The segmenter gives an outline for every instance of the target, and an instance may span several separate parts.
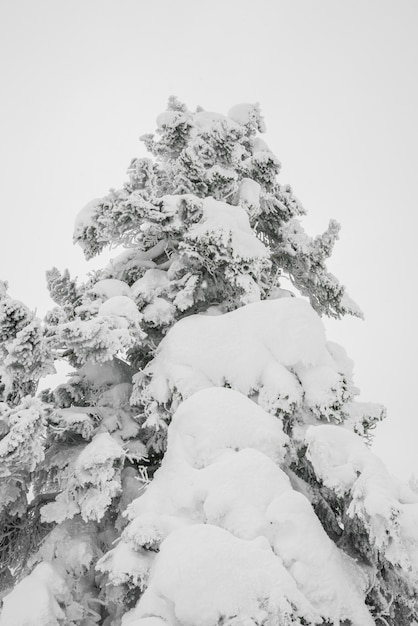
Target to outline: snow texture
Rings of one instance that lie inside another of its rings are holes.
[[[301,606],[300,614],[311,617],[313,612],[282,564],[274,555],[265,540],[244,541],[217,527],[208,525],[196,525],[191,528],[181,529],[172,533],[162,545],[156,560],[149,586],[136,609],[124,616],[121,626],[143,626],[147,622],[140,618],[159,617],[167,624],[183,624],[189,626],[213,626],[224,616],[245,616],[257,620],[266,616],[267,611],[276,615],[278,623],[292,614],[291,603]]]
[[[322,321],[307,302],[299,298],[282,298],[254,303],[220,316],[191,316],[175,324],[162,341],[152,362],[136,377],[132,402],[148,404],[149,423],[158,424],[160,419],[154,411],[156,404],[165,405],[174,395],[184,399],[201,389],[213,386],[222,387],[227,385],[247,396],[257,393],[260,406],[269,412],[284,416],[293,414],[297,407],[306,406],[317,419],[342,420],[338,410],[353,397],[346,375],[348,367],[340,353],[336,361],[328,348]]]
[[[283,462],[286,451],[285,447],[289,438],[283,433],[281,421],[267,413],[246,397],[232,390],[214,387],[196,393],[180,405],[172,422],[169,433],[169,446],[170,454],[184,458],[193,467],[199,469],[213,462],[224,449],[241,450],[252,447],[278,463]]]
[[[349,618],[355,626],[372,626],[373,621],[363,602],[367,579],[355,562],[336,547],[326,534],[306,497],[293,490],[289,478],[280,467],[285,460],[289,438],[283,433],[280,420],[264,412],[257,404],[233,390],[214,387],[197,392],[179,407],[168,429],[167,451],[160,467],[144,494],[129,504],[126,514],[130,522],[123,532],[121,544],[105,557],[110,577],[131,582],[138,577],[139,563],[133,564],[131,573],[120,574],[120,555],[133,550],[143,565],[142,579],[148,577],[146,589],[137,606],[123,617],[122,626],[145,626],[151,618],[158,618],[167,625],[210,626],[222,618],[245,617],[258,621],[264,612],[279,623],[290,624],[303,617],[310,623],[321,623],[320,615],[336,623]]]

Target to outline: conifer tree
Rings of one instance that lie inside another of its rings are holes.
[[[54,267],[46,274],[54,307],[41,323],[24,305],[9,298],[3,282],[0,291],[0,353],[1,563],[3,607],[0,611],[0,626],[229,626],[335,624],[366,626],[370,624],[410,625],[417,616],[418,538],[418,494],[390,476],[368,447],[374,425],[385,415],[382,406],[357,401],[351,362],[343,348],[327,340],[320,316],[363,315],[325,265],[339,233],[334,220],[323,234],[311,239],[300,224],[304,209],[289,186],[278,183],[280,163],[259,135],[266,130],[258,105],[237,105],[225,116],[198,109],[194,112],[172,97],[165,112],[157,118],[157,133],[142,138],[151,156],[131,161],[125,186],[89,203],[77,217],[73,236],[88,260],[107,247],[118,248],[116,257],[82,285]],[[66,359],[74,369],[67,382],[36,395],[38,379],[52,371],[53,360]]]

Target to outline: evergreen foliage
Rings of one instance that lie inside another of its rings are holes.
[[[363,315],[326,266],[340,227],[332,220],[324,234],[311,238],[300,223],[305,210],[288,185],[279,184],[280,163],[259,135],[266,130],[259,105],[237,105],[225,116],[198,109],[194,112],[172,97],[157,121],[157,133],[142,136],[151,157],[132,160],[125,186],[89,203],[76,218],[74,237],[88,260],[107,247],[120,248],[114,259],[82,285],[55,267],[46,274],[54,307],[41,322],[23,304],[8,297],[5,283],[0,283],[0,582],[3,598],[0,626],[248,626],[328,624],[409,626],[418,615],[418,494],[392,478],[368,447],[374,425],[385,416],[382,406],[358,401],[350,361],[342,347],[326,340],[320,316]],[[38,380],[53,371],[53,360],[66,359],[74,369],[66,383],[37,394]],[[286,279],[296,291],[283,289]]]

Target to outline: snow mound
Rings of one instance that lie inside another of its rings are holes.
[[[240,450],[250,447],[260,451],[278,464],[284,460],[288,438],[283,432],[281,421],[265,412],[258,405],[239,393],[230,389],[213,387],[198,392],[182,403],[173,417],[168,436],[168,452],[175,457],[183,458],[193,467],[199,469],[212,463],[225,449]]]
[[[339,550],[325,532],[310,503],[301,493],[288,489],[270,504],[266,515],[273,528],[273,545],[275,553],[279,556],[301,590],[322,616],[334,623],[340,623],[340,619],[344,617],[361,626],[373,626],[374,622],[363,601],[365,591],[369,582],[366,576],[356,564],[343,551]]]
[[[124,317],[133,324],[136,324],[140,321],[142,317],[136,305],[131,298],[125,295],[116,295],[118,296],[113,296],[106,300],[100,307],[98,313],[103,316],[111,316]]]
[[[258,619],[268,610],[276,614],[279,622],[294,613],[291,604],[301,606],[300,614],[310,618],[315,614],[279,560],[275,556],[265,540],[243,541],[223,530],[211,525],[197,525],[173,532],[162,544],[156,559],[149,585],[137,607],[123,617],[122,626],[133,624],[144,626],[151,617],[159,617],[169,624],[186,624],[198,626],[211,626],[218,623],[221,618],[237,616]]]
[[[119,581],[118,566],[112,574],[111,560],[126,550],[131,559],[136,554],[139,561],[132,564],[132,572],[124,570],[125,581],[134,580],[139,570],[144,571],[141,585],[149,575],[148,587],[135,609],[124,618],[123,624],[142,624],[142,618],[159,617],[171,625],[217,623],[217,619],[234,615],[254,616],[262,607],[278,620],[291,615],[290,606],[318,624],[319,615],[335,621],[350,619],[354,626],[368,626],[373,624],[363,601],[367,580],[355,562],[336,547],[326,534],[306,496],[294,491],[288,477],[278,464],[284,460],[288,438],[283,432],[280,420],[264,412],[257,404],[232,389],[210,388],[198,392],[180,405],[168,429],[167,450],[160,467],[145,492],[128,505],[125,515],[130,520],[123,532],[120,544],[109,554],[108,569],[109,577]],[[258,570],[264,570],[262,587],[258,587]],[[200,593],[199,584],[206,585],[205,597]],[[231,604],[225,602],[221,590],[226,592]],[[277,583],[270,587],[270,573]],[[141,554],[148,560],[141,565]]]
[[[128,284],[121,280],[117,279],[105,279],[98,281],[90,290],[89,288],[89,293],[94,294],[106,300],[115,296],[130,296],[130,288]]]
[[[200,492],[204,498],[203,506],[204,516],[207,523],[222,527],[237,537],[250,540],[262,535],[269,536],[269,527],[266,521],[265,512],[270,503],[284,492],[291,489],[290,482],[287,476],[273,461],[257,450],[248,448],[234,453],[227,453],[200,472],[199,483]]]
[[[305,300],[298,298],[284,298],[252,303],[232,312],[217,316],[194,315],[175,324],[162,341],[152,362],[134,378],[133,404],[143,404],[147,409],[149,418],[148,425],[161,423],[156,406],[168,404],[174,395],[183,400],[203,388],[229,386],[247,396],[255,394],[261,407],[272,413],[290,416],[304,401],[318,418],[337,419],[337,409],[351,398],[347,382],[327,348],[324,329],[319,317]]]
[[[280,471],[275,464],[284,460],[288,438],[283,432],[281,421],[266,413],[252,401],[233,390],[217,388],[210,388],[199,392],[183,403],[174,416],[168,431],[167,450],[161,465],[143,496],[133,501],[127,509],[127,515],[132,520],[137,516],[157,512],[164,515],[182,515],[187,510],[190,516],[197,515],[206,520],[205,502],[212,493],[216,495],[217,479],[211,477],[214,472],[237,474],[247,471],[237,456],[238,452],[248,452],[247,448],[254,448],[250,452],[260,454],[266,463],[270,463],[273,467],[265,471]],[[227,467],[213,468],[213,461],[226,459]],[[255,529],[247,531],[255,533]]]

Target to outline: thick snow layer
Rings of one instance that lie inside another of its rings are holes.
[[[231,452],[225,454],[199,473],[199,488],[201,497],[204,497],[203,507],[205,522],[225,528],[238,538],[251,540],[261,535],[269,536],[270,531],[269,525],[266,521],[265,512],[270,503],[275,499],[291,488],[289,480],[285,473],[270,459],[255,449],[245,449],[235,453]]]
[[[254,234],[253,230],[251,229],[248,216],[245,210],[240,207],[230,205],[226,203],[209,198],[203,199],[203,215],[200,222],[190,227],[188,234],[188,238],[195,240],[207,237],[214,238],[220,240],[224,246],[231,245],[234,256],[245,259],[249,259],[254,257],[269,258],[269,251]]]
[[[112,316],[123,317],[133,324],[137,324],[141,319],[142,317],[135,303],[130,297],[123,295],[119,295],[108,298],[101,306],[98,311],[99,315],[106,316]]]
[[[118,279],[103,279],[105,280],[98,281],[88,292],[98,296],[103,299],[107,299],[111,298],[115,296],[130,296],[130,288],[128,284]]]
[[[0,619],[0,626],[57,626],[65,624],[66,615],[60,605],[66,599],[67,591],[65,583],[56,570],[48,563],[40,563],[30,575],[17,584],[11,593],[5,597]]]
[[[134,386],[131,398],[132,404],[146,406],[147,426],[160,428],[163,424],[164,406],[174,400],[173,409],[179,401],[204,388],[228,386],[257,400],[261,407],[271,413],[290,418],[298,409],[303,408],[304,423],[313,423],[311,418],[333,422],[348,421],[356,432],[363,433],[365,423],[377,421],[383,416],[383,406],[357,402],[352,401],[359,392],[352,382],[352,362],[341,347],[326,340],[322,322],[307,301],[294,297],[254,302],[224,315],[194,315],[177,322],[169,331],[160,344],[153,361],[134,377]],[[301,423],[294,425],[298,430],[298,437],[305,437]]]
[[[180,405],[168,429],[167,450],[161,465],[145,492],[127,506],[126,515],[130,521],[123,533],[118,549],[124,544],[139,555],[160,550],[153,564],[144,563],[150,576],[148,588],[137,607],[124,618],[123,625],[143,624],[142,618],[159,617],[169,625],[217,623],[217,618],[235,615],[254,615],[262,607],[280,623],[279,615],[290,614],[290,602],[300,611],[318,623],[320,615],[336,623],[349,618],[354,626],[368,626],[374,624],[362,600],[367,581],[360,568],[329,539],[305,496],[294,491],[288,477],[279,466],[284,459],[288,437],[283,433],[280,420],[264,412],[257,404],[232,389],[210,388],[198,392]],[[263,570],[262,585],[258,586],[258,573]],[[220,589],[224,590],[231,604],[226,603]],[[270,587],[270,571],[277,584]],[[196,585],[205,585],[205,597]],[[139,566],[134,565],[133,578]]]
[[[281,421],[265,412],[255,403],[243,395],[230,389],[213,387],[198,392],[182,403],[173,417],[168,436],[168,451],[173,457],[184,458],[192,466],[198,469],[206,466],[214,461],[225,449],[240,450],[251,447],[261,452],[277,463],[284,462],[288,437],[283,433]]]
[[[241,460],[243,457],[236,458],[237,451],[248,452],[247,448],[252,448],[251,453],[257,453],[274,468],[265,471],[282,472],[274,465],[284,460],[288,438],[282,431],[281,421],[266,413],[252,401],[231,389],[211,388],[199,392],[181,405],[175,415],[169,428],[167,450],[161,467],[148,487],[145,494],[130,504],[127,512],[130,520],[141,514],[156,513],[167,515],[183,515],[182,511],[188,510],[190,515],[200,515],[202,519],[206,519],[205,502],[209,497],[215,497],[218,484],[217,478],[211,478],[213,472],[236,475],[246,471]],[[220,462],[225,460],[226,464],[214,469],[212,465],[215,460]],[[269,494],[270,486],[266,484],[265,488]]]
[[[301,371],[308,381],[311,370],[317,372],[315,394],[311,391],[309,396],[314,404],[312,408],[327,407],[328,402],[343,401],[338,394],[339,386],[332,392],[339,379],[337,367],[326,346],[324,329],[321,320],[305,300],[297,298],[285,298],[253,303],[221,316],[191,316],[178,322],[167,334],[160,345],[155,358],[136,379],[132,402],[141,401],[141,393],[163,404],[169,400],[174,389],[184,398],[201,389],[213,386],[222,387],[226,384],[247,396],[259,390],[259,404],[268,411],[290,413],[302,402],[304,390],[296,374]]]
[[[349,493],[352,500],[348,511],[351,516],[357,516],[364,524],[373,544],[384,552],[387,559],[394,564],[400,565],[406,569],[414,569],[414,576],[418,578],[418,495],[390,476],[381,460],[370,451],[359,436],[347,429],[331,425],[311,426],[306,432],[307,455],[313,466],[317,475],[327,487],[331,488],[340,496]]]
[[[223,617],[239,616],[258,620],[266,609],[277,615],[278,622],[293,613],[291,603],[300,607],[300,614],[309,618],[314,616],[314,612],[299,590],[279,559],[275,557],[267,542],[260,538],[253,541],[242,541],[224,530],[211,525],[196,525],[172,533],[162,544],[154,566],[149,585],[137,607],[123,618],[121,626],[144,626],[150,617],[159,617],[169,624],[181,623],[186,626],[213,626]]]
[[[301,493],[288,489],[268,507],[266,515],[272,526],[274,550],[280,557],[301,590],[321,615],[338,625],[342,616],[361,626],[373,626],[374,622],[363,601],[364,593],[368,585],[367,578],[349,557],[335,546],[334,542],[327,536],[310,503]]]

